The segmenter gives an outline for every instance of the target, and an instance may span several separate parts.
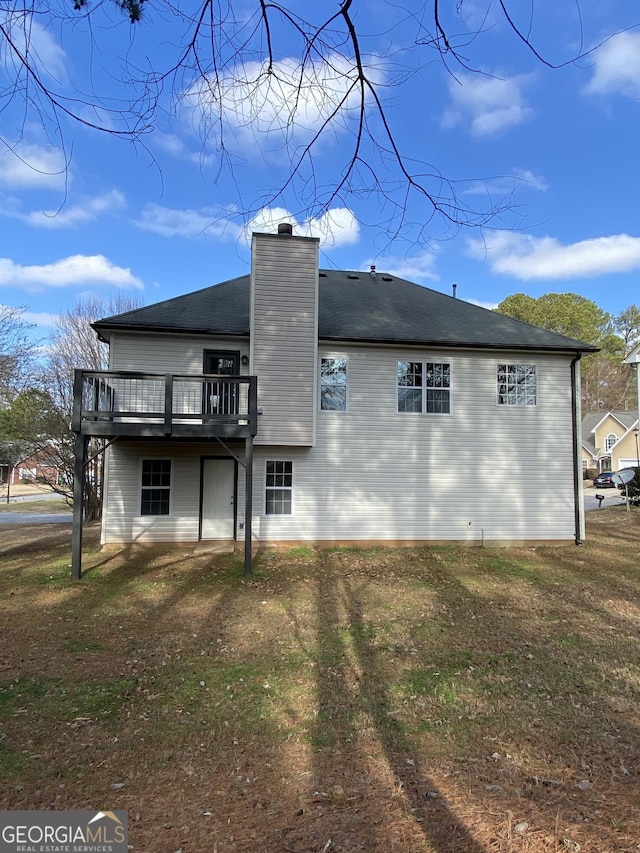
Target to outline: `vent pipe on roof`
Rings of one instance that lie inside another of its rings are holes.
[[[452,285],[452,292],[453,298],[456,298],[457,285],[458,284],[454,283]]]
[[[278,235],[287,235],[292,236],[292,227],[291,223],[278,223]]]
[[[376,266],[372,264],[370,268],[370,276],[373,278],[377,277],[376,276]]]

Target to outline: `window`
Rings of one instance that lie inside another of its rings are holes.
[[[335,357],[333,358],[322,358],[320,366],[320,410],[346,411],[347,405],[347,359],[343,357]]]
[[[616,435],[611,432],[605,439],[604,446],[605,448],[605,452],[609,452],[618,439]]]
[[[451,409],[451,367],[449,363],[400,361],[397,365],[398,407],[398,412],[412,412],[432,414],[449,414]]]
[[[266,461],[266,480],[265,511],[267,515],[292,515],[293,477],[293,461]]]
[[[147,459],[142,462],[141,515],[153,516],[170,514],[171,460],[165,459]]]
[[[517,364],[498,364],[497,369],[497,402],[502,405],[521,406],[536,406],[536,369],[535,365]]]

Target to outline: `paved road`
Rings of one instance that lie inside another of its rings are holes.
[[[599,489],[590,487],[585,489],[584,498],[585,511],[601,509],[612,506],[620,505],[626,502],[618,489]],[[597,494],[604,496],[604,500],[598,501],[595,496]]]
[[[0,503],[0,525],[12,523],[27,524],[60,523],[70,523],[72,520],[72,511],[57,513],[44,513],[3,511],[3,506],[5,506],[6,496]],[[29,495],[19,495],[10,497],[10,505],[25,503],[32,501],[48,500],[59,499],[59,495],[47,492]]]
[[[52,513],[14,512],[2,512],[0,509],[0,525],[13,523],[26,524],[32,524],[34,525],[46,523],[68,523],[72,522],[72,512],[56,514]]]

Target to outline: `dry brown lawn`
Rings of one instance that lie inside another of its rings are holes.
[[[242,580],[242,558],[193,552],[192,548],[99,550],[96,529],[85,534],[85,578],[77,584],[69,580],[70,525],[0,526],[0,809],[127,809],[132,850],[142,853],[252,853],[366,851],[370,853],[488,853],[495,851],[640,851],[640,511],[615,507],[589,514],[589,535],[584,547],[510,549],[442,547],[358,550],[296,549],[261,553],[252,581]]]

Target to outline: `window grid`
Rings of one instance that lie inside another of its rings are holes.
[[[519,364],[498,364],[497,369],[497,401],[500,405],[523,406],[532,406],[536,405],[537,384],[536,369],[535,365]]]
[[[165,459],[148,459],[142,461],[141,490],[141,515],[170,515],[171,460]]]
[[[605,439],[604,446],[605,444],[605,452],[609,452],[618,439],[616,435],[611,432]]]
[[[327,411],[346,411],[347,405],[347,359],[343,357],[321,358],[320,371],[320,409]]]
[[[397,365],[397,378],[398,394],[397,398],[398,412],[405,413],[449,414],[451,410],[451,364],[441,362],[419,362],[399,361]]]
[[[293,479],[293,461],[266,461],[265,493],[265,515],[292,515]]]

